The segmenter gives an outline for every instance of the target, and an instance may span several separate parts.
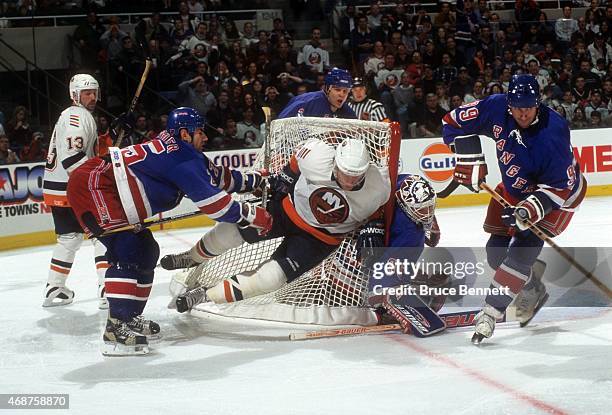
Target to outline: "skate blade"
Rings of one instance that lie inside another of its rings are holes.
[[[103,342],[101,353],[105,356],[128,356],[145,355],[151,352],[148,345],[128,346],[111,342]]]
[[[108,305],[108,301],[103,301],[105,302],[100,301],[98,305],[98,309],[103,310],[108,310],[109,306]]]
[[[542,308],[549,298],[549,294],[547,292],[546,294],[538,304],[535,308],[533,313],[530,319],[529,319],[524,322],[520,323],[520,327],[523,328],[527,326],[536,315],[541,308]]]
[[[479,333],[474,333],[471,339],[472,344],[476,345],[480,345],[481,343],[485,337],[485,336]]]
[[[62,301],[58,301],[54,302],[53,299],[45,299],[42,305],[42,307],[55,307],[68,305],[72,303],[73,302],[73,298],[69,298],[71,299],[59,299]]]

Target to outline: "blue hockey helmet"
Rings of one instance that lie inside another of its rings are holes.
[[[325,87],[331,87],[333,86],[338,87],[352,88],[352,78],[349,72],[346,70],[335,67],[329,71],[325,77]]]
[[[539,85],[535,77],[529,74],[521,74],[519,75],[514,75],[509,82],[507,97],[508,106],[519,108],[530,108],[539,106],[540,100],[540,92]]]
[[[179,107],[172,111],[168,116],[166,131],[174,137],[176,138],[180,138],[180,129],[186,129],[191,136],[199,128],[203,128],[205,123],[204,119],[197,110],[189,107]]]

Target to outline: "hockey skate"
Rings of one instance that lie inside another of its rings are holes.
[[[206,288],[202,287],[198,287],[184,293],[180,295],[176,298],[176,308],[179,313],[183,313],[192,309],[196,305],[203,302],[207,301],[206,292]]]
[[[103,335],[103,341],[102,354],[106,356],[117,356],[144,355],[150,352],[146,336],[136,333],[129,328],[126,322],[113,318],[109,317],[106,324],[106,328]]]
[[[547,301],[549,296],[544,285],[541,280],[547,264],[540,260],[537,260],[534,264],[532,270],[532,275],[530,280],[516,298],[514,304],[516,308],[516,317],[519,322],[521,327],[527,326],[537,313]]]
[[[160,259],[160,263],[161,267],[166,270],[172,270],[190,268],[200,265],[191,258],[190,250],[177,254],[172,254],[166,255]]]
[[[108,302],[105,295],[105,287],[103,284],[98,286],[98,292],[97,290],[98,300],[98,307],[100,310],[104,310],[108,309]]]
[[[474,320],[475,328],[475,332],[471,340],[473,344],[477,345],[481,343],[484,338],[490,338],[493,334],[495,328],[496,320],[501,318],[504,314],[491,306],[486,304],[482,310],[476,316]]]
[[[42,306],[47,307],[62,306],[67,305],[73,302],[74,294],[75,292],[64,286],[53,286],[47,283],[45,290],[45,297]]]
[[[160,333],[160,328],[159,324],[153,321],[144,319],[145,318],[141,315],[135,317],[131,320],[126,323],[129,329],[133,331],[134,333],[146,336],[147,340],[157,340],[162,337]]]

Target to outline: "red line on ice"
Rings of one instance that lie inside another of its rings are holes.
[[[507,385],[505,385],[486,375],[468,367],[462,365],[456,361],[450,358],[430,351],[418,345],[404,336],[388,335],[386,337],[407,346],[418,353],[430,359],[456,369],[462,372],[472,378],[486,385],[496,389],[526,403],[535,408],[551,414],[562,415],[569,415],[567,412],[552,405],[526,394]]]

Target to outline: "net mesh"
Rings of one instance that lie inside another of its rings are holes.
[[[201,310],[228,316],[325,325],[344,324],[374,324],[372,312],[364,308],[367,294],[368,279],[356,258],[355,238],[353,234],[345,239],[333,253],[319,265],[295,280],[274,292],[223,305],[215,305],[213,309],[204,305],[198,306]],[[299,117],[273,121],[269,135],[270,145],[269,169],[272,174],[279,173],[299,146],[308,139],[317,138],[335,146],[347,138],[358,138],[366,143],[372,162],[380,167],[389,168],[391,141],[400,139],[392,124],[367,121],[326,118]],[[212,287],[222,280],[242,272],[254,270],[260,264],[269,258],[283,239],[279,238],[252,244],[244,244],[200,265],[191,271],[188,280],[197,280],[198,286]],[[255,161],[255,168],[262,168],[264,164],[264,149],[262,148]],[[244,200],[252,195],[236,195]],[[393,179],[396,174],[389,174]]]

